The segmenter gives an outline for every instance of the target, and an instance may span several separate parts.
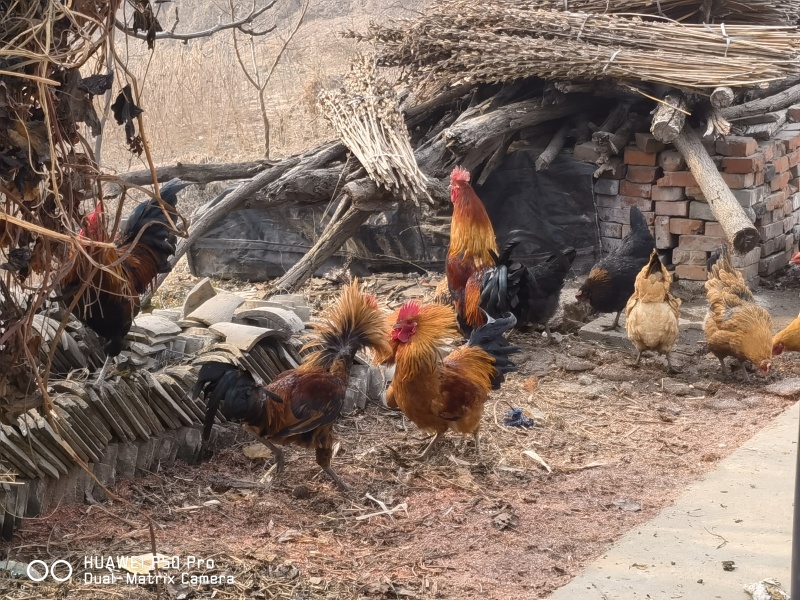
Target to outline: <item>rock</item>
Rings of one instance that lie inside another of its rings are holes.
[[[578,383],[583,386],[587,386],[592,385],[593,381],[594,382],[593,378],[587,375],[581,375],[578,379]]]
[[[231,322],[235,311],[245,300],[238,295],[227,292],[220,292],[205,302],[185,317],[187,320],[201,323],[207,326],[223,322]]]
[[[590,346],[586,345],[577,345],[569,348],[568,352],[572,356],[579,358],[589,358],[596,355],[596,350]]]
[[[675,379],[667,378],[662,381],[663,392],[676,396],[688,396],[694,394],[694,389],[690,385]]]
[[[624,368],[617,364],[618,365],[602,365],[594,370],[594,376],[610,381],[615,381],[619,382],[634,381],[641,379],[641,374],[635,373],[631,370],[627,368]]]
[[[800,395],[800,378],[795,377],[793,378],[788,378],[778,382],[768,385],[765,389],[767,393],[773,394],[784,397],[795,397]]]
[[[559,355],[556,360],[556,366],[563,369],[568,372],[580,372],[594,369],[596,365],[590,361],[569,357],[565,357]]]

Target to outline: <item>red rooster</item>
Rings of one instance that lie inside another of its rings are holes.
[[[105,340],[104,348],[106,360],[98,377],[100,381],[105,374],[110,359],[120,354],[123,340],[129,332],[134,318],[140,310],[140,297],[153,282],[158,274],[170,271],[168,259],[176,250],[176,238],[170,227],[167,217],[157,201],[151,199],[136,206],[114,242],[115,247],[88,246],[85,253],[76,254],[72,269],[61,282],[61,299],[69,306],[74,305],[72,313]],[[98,203],[96,210],[87,216],[85,230],[81,230],[80,235],[94,241],[106,242],[108,238],[104,223],[103,203]],[[176,178],[162,185],[160,192],[162,200],[173,210],[177,202],[177,193],[189,185]],[[170,217],[174,221],[178,214],[172,211]]]
[[[523,328],[530,324],[542,324],[547,332],[549,343],[553,340],[547,324],[556,311],[562,287],[577,253],[573,248],[555,249],[554,244],[543,224],[536,233],[513,230],[499,255],[493,227],[483,204],[471,186],[469,171],[457,166],[451,173],[451,199],[453,206],[449,247],[446,265],[447,280],[460,328],[465,335],[487,322],[486,316],[500,318],[510,312],[514,315],[517,327]],[[528,267],[511,258],[512,251],[522,241],[533,241],[554,249],[553,254],[540,264]]]

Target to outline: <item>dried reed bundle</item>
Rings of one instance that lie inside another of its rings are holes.
[[[426,184],[427,179],[417,165],[404,120],[394,88],[384,79],[379,76],[373,59],[362,58],[354,63],[341,88],[333,90],[323,90],[319,96],[319,106],[336,131],[343,143],[354,153],[373,181],[406,200],[410,200],[419,205],[420,197],[430,199]]]
[[[738,25],[687,25],[665,20],[645,20],[640,17],[582,13],[522,8],[505,0],[494,0],[477,6],[463,0],[452,0],[443,8],[410,23],[385,26],[374,25],[364,38],[378,46],[379,65],[403,68],[406,77],[427,95],[444,87],[466,83],[497,82],[532,76],[558,80],[612,79],[627,82],[647,81],[683,88],[750,87],[800,73],[800,34],[796,27],[769,27]]]

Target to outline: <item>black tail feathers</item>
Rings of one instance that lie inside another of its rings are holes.
[[[517,321],[516,317],[509,313],[505,317],[494,319],[487,315],[487,323],[480,327],[473,330],[467,345],[480,347],[495,359],[496,376],[492,379],[492,387],[497,390],[504,380],[505,374],[518,370],[515,364],[510,360],[510,356],[521,349],[517,346],[512,345],[504,338],[504,333],[514,327]]]
[[[630,213],[629,217],[630,221],[631,231],[640,234],[645,234],[650,235],[648,226],[643,214],[635,205],[630,208]]]

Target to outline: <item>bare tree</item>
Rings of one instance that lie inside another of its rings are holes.
[[[306,14],[310,0],[304,0],[297,22],[283,42],[279,50],[273,58],[269,68],[263,69],[258,57],[254,40],[252,36],[248,36],[251,67],[247,67],[237,35],[237,30],[241,31],[241,28],[231,28],[233,44],[237,60],[249,84],[255,89],[257,94],[264,132],[264,158],[270,158],[270,121],[267,113],[266,96],[266,89],[277,66],[302,23]],[[232,23],[237,21],[234,0],[229,0]]]

